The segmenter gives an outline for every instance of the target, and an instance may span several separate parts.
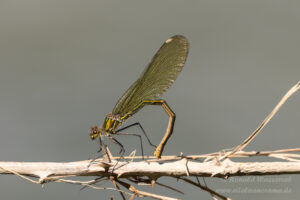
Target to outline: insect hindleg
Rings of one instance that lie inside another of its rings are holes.
[[[143,148],[142,139],[141,135],[137,134],[127,133],[119,132],[114,133],[117,135],[127,135],[139,137],[141,148],[142,156],[143,161],[144,159],[144,153]]]
[[[127,118],[135,113],[145,105],[159,105],[163,107],[166,112],[169,116],[169,120],[167,129],[165,134],[160,143],[157,147],[154,153],[154,155],[158,158],[160,158],[163,151],[165,145],[171,135],[172,134],[175,122],[176,115],[168,105],[165,100],[160,99],[158,100],[144,100],[139,104],[130,112],[123,116],[122,119],[127,119]]]
[[[157,146],[151,143],[150,139],[149,138],[144,129],[139,122],[137,122],[132,124],[131,124],[122,128],[117,130],[116,133],[118,133],[124,130],[134,126],[138,126],[142,131],[142,132],[145,136],[147,140],[150,145],[156,148]]]

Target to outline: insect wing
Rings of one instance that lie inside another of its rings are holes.
[[[112,113],[116,115],[122,116],[131,111],[140,103],[145,99],[156,99],[160,97],[172,84],[175,80],[182,69],[186,60],[188,53],[189,45],[187,39],[183,36],[177,35],[170,38],[165,42],[154,56],[151,61],[138,80],[132,84],[128,90],[124,93],[115,106]]]

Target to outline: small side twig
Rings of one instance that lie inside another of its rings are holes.
[[[229,157],[235,153],[242,150],[243,149],[254,139],[265,126],[278,111],[285,102],[300,88],[300,82],[299,82],[291,88],[282,98],[272,111],[264,120],[252,134],[245,140],[232,151],[227,154],[224,158],[228,158]]]
[[[223,200],[230,200],[230,199],[220,194],[206,186],[204,186],[198,183],[194,183],[196,182],[190,180],[186,178],[179,178],[179,179],[184,181],[190,184],[200,188],[203,190],[204,190],[212,194],[213,195],[218,197]]]

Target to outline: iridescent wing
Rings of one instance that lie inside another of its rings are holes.
[[[151,61],[138,80],[132,84],[128,90],[124,93],[115,106],[112,112],[115,115],[123,116],[127,113],[131,111],[140,103],[144,100],[156,99],[160,96],[169,88],[183,68],[185,62],[188,54],[189,45],[187,39],[183,36],[177,35],[170,38],[165,42],[154,56]]]

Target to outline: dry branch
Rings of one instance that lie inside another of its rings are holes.
[[[39,184],[44,184],[48,182],[62,182],[66,183],[77,184],[95,189],[102,189],[118,191],[124,194],[131,196],[132,200],[136,196],[144,196],[151,197],[155,199],[171,200],[175,200],[175,198],[168,197],[147,192],[142,191],[129,184],[128,180],[135,180],[146,183],[148,179],[139,179],[139,177],[148,177],[149,183],[154,184],[158,178],[165,176],[178,178],[188,183],[196,186],[211,193],[215,197],[222,199],[228,199],[209,188],[196,183],[193,183],[187,178],[192,176],[228,178],[234,176],[265,175],[294,174],[300,173],[300,162],[235,162],[228,159],[221,161],[217,159],[225,155],[225,152],[209,162],[204,162],[196,160],[195,156],[164,156],[162,160],[142,161],[131,161],[129,162],[112,160],[112,163],[108,163],[104,160],[100,159],[94,161],[88,160],[73,162],[60,163],[52,162],[0,162],[0,174],[14,174],[32,182]],[[267,156],[281,158],[280,154],[287,155],[287,152],[296,152],[300,149],[288,149],[265,152],[237,152],[234,157],[259,156]],[[94,185],[98,180],[81,181],[71,180],[71,178],[81,176],[94,176],[103,177],[107,180],[111,180],[115,188],[108,188],[98,187]],[[211,154],[201,155],[197,156],[203,158],[211,158],[215,153]],[[128,192],[120,190],[118,183],[130,191]],[[296,157],[300,154],[289,153],[287,159],[289,156]],[[31,179],[27,177],[36,177],[38,180]],[[169,161],[172,157],[173,161]],[[67,177],[70,179],[65,179]]]
[[[222,162],[212,161],[206,162],[190,161],[187,163],[183,158],[182,160],[163,163],[155,162],[137,161],[139,162],[119,162],[112,173],[112,167],[108,170],[104,167],[105,163],[100,160],[94,163],[90,164],[90,161],[82,161],[65,163],[29,162],[0,162],[0,174],[15,174],[35,177],[39,178],[39,183],[43,183],[51,181],[55,181],[64,177],[81,176],[104,176],[109,177],[113,174],[120,179],[125,178],[147,176],[152,180],[160,177],[167,176],[175,177],[188,176],[215,177],[220,177],[225,178],[231,176],[265,175],[286,174],[296,174],[300,173],[300,162],[235,162],[227,159]],[[188,175],[187,172],[187,165],[188,167]]]
[[[124,181],[149,183],[153,186],[158,178],[166,176],[178,178],[209,192],[214,198],[229,199],[198,183],[193,182],[185,177],[194,176],[227,178],[233,176],[266,175],[293,174],[300,174],[300,155],[295,152],[300,152],[300,148],[258,152],[254,151],[250,152],[246,152],[242,151],[257,135],[276,113],[285,102],[290,97],[300,88],[300,82],[299,82],[287,92],[273,110],[252,134],[243,142],[231,151],[227,152],[223,151],[203,155],[177,156],[163,156],[159,161],[150,157],[145,161],[134,161],[137,157],[132,156],[120,158],[114,158],[109,154],[105,158],[91,161],[87,160],[82,161],[61,163],[49,162],[0,162],[0,174],[14,174],[32,182],[39,184],[43,184],[49,182],[60,182],[78,184],[96,189],[106,189],[118,191],[122,193],[122,198],[125,199],[124,194],[130,195],[130,200],[137,196],[144,196],[151,197],[155,199],[174,200],[176,198],[167,197],[146,192],[137,189],[132,185]],[[235,162],[229,159],[236,157],[252,157],[254,156],[265,156],[285,160],[282,162]],[[105,188],[92,185],[103,178],[112,181],[115,188]],[[97,176],[101,178],[87,181],[82,181],[68,180],[63,178],[70,177],[77,177],[80,176]],[[119,185],[125,187],[129,192],[121,191]],[[34,177],[39,179],[37,181],[28,177]],[[203,158],[204,162],[198,161]],[[127,158],[131,160],[126,162]],[[175,191],[177,189],[169,188]],[[148,176],[148,179],[143,178]],[[109,153],[108,151],[102,150]]]

